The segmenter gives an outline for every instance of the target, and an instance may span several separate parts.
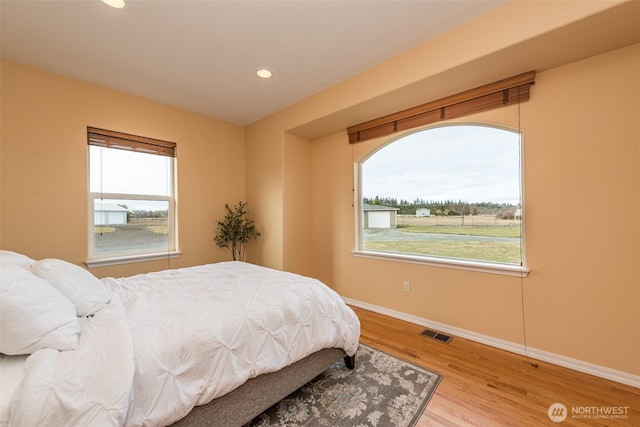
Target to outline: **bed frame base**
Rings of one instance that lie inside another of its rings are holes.
[[[276,372],[266,374],[251,379],[241,386],[229,393],[205,405],[195,407],[186,417],[171,425],[175,427],[242,426],[250,421],[270,407],[302,386],[326,370],[342,358],[349,369],[353,369],[355,365],[355,356],[347,356],[342,349],[332,348],[321,350],[299,361]]]
[[[355,355],[351,356],[344,355],[344,361],[347,368],[351,370],[355,369]]]

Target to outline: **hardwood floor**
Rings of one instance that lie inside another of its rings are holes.
[[[424,327],[362,309],[353,307],[361,322],[361,342],[427,369],[440,373],[443,377],[434,395],[427,406],[417,426],[545,426],[640,426],[640,389],[610,381],[456,337],[447,344],[421,336]],[[566,406],[569,416],[561,423],[552,422],[547,414],[549,406],[554,403],[561,403]],[[587,415],[587,411],[611,411],[613,407],[625,418],[604,418],[600,415]],[[582,415],[572,414],[572,410],[581,411]]]

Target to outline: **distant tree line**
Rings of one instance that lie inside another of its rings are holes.
[[[426,208],[430,210],[431,215],[450,216],[485,215],[493,215],[497,218],[504,219],[513,219],[516,211],[521,206],[512,204],[489,202],[471,203],[460,200],[429,201],[419,198],[411,201],[389,197],[382,197],[376,196],[373,198],[363,197],[363,203],[373,205],[392,207],[399,209],[398,214],[403,215],[415,215],[418,208]]]
[[[168,211],[166,210],[158,210],[154,211],[150,210],[135,210],[133,211],[132,212],[132,217],[139,218],[167,218],[168,216]]]

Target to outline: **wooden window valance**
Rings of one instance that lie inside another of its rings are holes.
[[[171,157],[176,157],[177,145],[176,143],[149,138],[113,131],[90,127],[87,128],[88,145],[132,151],[153,154]]]
[[[529,99],[530,86],[535,83],[535,70],[443,98],[372,120],[347,128],[350,143],[356,143],[444,120],[456,118],[525,101]]]

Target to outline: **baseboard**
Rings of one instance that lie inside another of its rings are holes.
[[[640,388],[640,375],[635,375],[586,362],[560,355],[514,343],[430,320],[397,311],[348,298],[343,298],[346,303],[350,305],[402,320],[476,342],[546,362],[620,383]]]

